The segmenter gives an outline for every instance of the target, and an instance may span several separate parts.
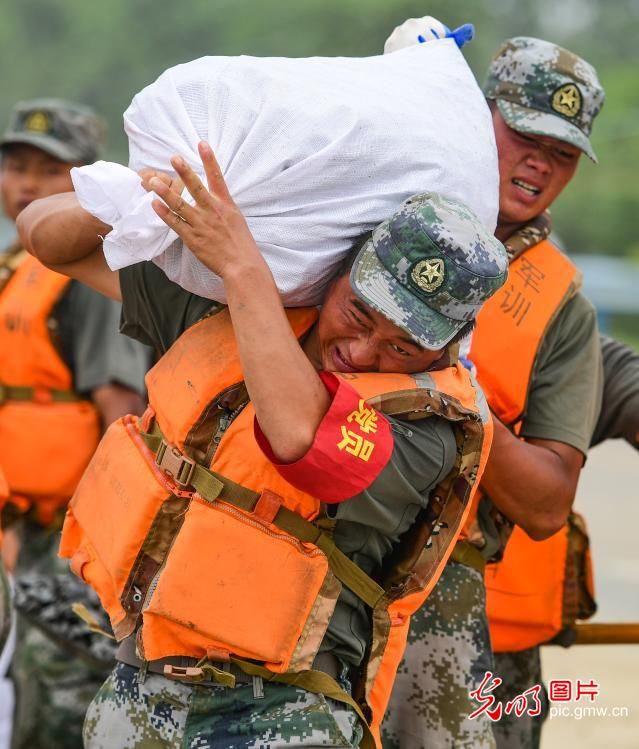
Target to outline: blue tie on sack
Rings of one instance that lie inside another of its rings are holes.
[[[473,39],[475,34],[474,24],[466,23],[451,31],[447,26],[443,25],[446,32],[443,38],[434,28],[429,30],[432,35],[437,39],[444,38],[453,38],[457,44],[458,48],[462,48],[465,44]],[[428,40],[421,34],[417,38],[419,43],[423,43]]]

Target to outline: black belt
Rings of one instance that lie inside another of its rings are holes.
[[[201,676],[198,672],[203,670],[197,665],[202,662],[195,658],[184,656],[172,656],[156,660],[145,661],[136,656],[135,635],[127,638],[121,642],[116,653],[116,660],[120,662],[148,672],[161,675],[174,680],[182,681],[186,683],[198,683],[211,686],[219,686],[221,681]],[[317,654],[311,669],[321,671],[336,679],[340,676],[342,669],[340,660],[332,654],[326,652]],[[235,685],[252,684],[255,677],[247,674],[235,664],[222,661],[206,661],[211,665],[235,678]]]

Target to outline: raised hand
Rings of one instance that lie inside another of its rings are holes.
[[[208,189],[181,156],[171,158],[171,164],[194,201],[194,206],[187,202],[176,188],[180,184],[169,184],[157,174],[148,180],[148,185],[158,197],[152,204],[155,211],[165,224],[175,231],[192,253],[208,268],[223,278],[236,271],[241,272],[262,259],[243,215],[231,197],[216,159],[209,144],[202,141],[198,147],[207,181]]]

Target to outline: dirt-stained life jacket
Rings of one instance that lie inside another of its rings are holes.
[[[479,380],[492,410],[510,428],[517,434],[524,416],[536,358],[545,335],[559,312],[578,290],[581,278],[578,270],[554,245],[545,240],[524,251],[510,264],[508,281],[481,309],[472,342],[471,357],[477,367]],[[594,595],[588,539],[583,518],[572,512],[568,522],[561,531],[545,541],[533,541],[517,525],[508,539],[502,560],[486,566],[487,609],[493,647],[496,652],[511,652],[525,649],[545,642],[573,624],[577,618],[586,618],[595,612]]]
[[[451,421],[459,448],[454,468],[432,492],[428,509],[422,511],[378,579],[373,580],[335,546],[322,502],[285,481],[261,451],[254,433],[254,410],[248,399],[228,309],[190,326],[146,376],[150,405],[143,418],[123,417],[109,428],[69,504],[59,553],[71,559],[71,568],[98,592],[119,641],[135,633],[139,657],[152,661],[177,654],[201,659],[197,673],[217,680],[221,673],[211,662],[230,661],[249,674],[296,685],[350,704],[368,725],[362,747],[381,746],[378,730],[405,645],[410,615],[421,605],[437,581],[467,514],[476,481],[483,471],[493,429],[485,403],[461,365],[418,375],[338,374],[361,395],[360,407],[413,420],[437,415]],[[354,696],[348,696],[328,674],[311,670],[343,584],[358,595],[371,610],[372,640]],[[318,314],[313,308],[287,311],[294,332],[299,338],[313,326]]]
[[[98,415],[94,405],[74,392],[72,374],[60,355],[52,338],[51,312],[71,280],[46,268],[34,258],[25,253],[22,257],[8,256],[0,274],[0,456],[10,490],[9,500],[24,510],[33,506],[40,521],[47,524],[57,510],[68,502],[99,441],[100,427]]]

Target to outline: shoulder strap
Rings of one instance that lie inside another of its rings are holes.
[[[263,495],[242,486],[215,472],[208,469],[184,455],[176,448],[167,444],[156,422],[150,433],[141,432],[140,436],[151,452],[159,468],[172,477],[181,490],[193,489],[208,502],[223,501],[246,512],[255,512]],[[268,521],[304,543],[312,543],[323,551],[335,576],[370,607],[374,608],[386,592],[342,552],[336,546],[333,540],[325,532],[281,504]]]

